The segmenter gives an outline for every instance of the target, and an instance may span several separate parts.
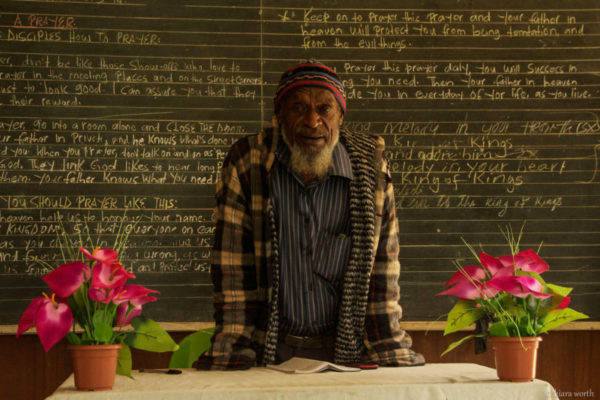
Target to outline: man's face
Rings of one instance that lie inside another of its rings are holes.
[[[314,87],[301,87],[292,91],[285,99],[277,116],[283,127],[283,131],[289,145],[297,148],[308,156],[317,154],[328,148],[332,148],[337,142],[339,135],[339,129],[343,121],[343,116],[333,94],[325,89]]]

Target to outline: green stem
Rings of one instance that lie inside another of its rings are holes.
[[[492,308],[490,311],[491,314],[498,317],[500,322],[504,325],[511,336],[515,336],[515,334],[520,337],[520,334],[517,322],[514,320],[512,315],[505,310],[501,303],[500,299],[498,297],[489,299],[489,303]]]

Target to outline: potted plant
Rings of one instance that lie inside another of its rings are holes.
[[[66,336],[73,359],[75,383],[78,390],[110,390],[114,382],[115,373],[131,377],[131,354],[129,346],[144,350],[161,352],[177,350],[178,346],[167,333],[154,321],[140,316],[143,304],[158,300],[153,295],[159,292],[126,282],[136,276],[121,265],[118,252],[124,247],[127,236],[116,235],[115,249],[97,247],[91,252],[82,247],[78,248],[63,229],[58,236],[64,264],[52,270],[41,278],[50,287],[50,293],[33,299],[20,319],[17,332],[17,338],[34,325],[45,352]],[[108,358],[107,373],[103,374],[100,365]],[[91,370],[84,370],[90,361]],[[129,324],[133,329],[125,329]],[[111,355],[104,356],[104,351]]]
[[[456,262],[458,269],[445,284],[446,290],[437,294],[454,296],[460,298],[448,314],[444,335],[456,332],[475,323],[476,327],[475,332],[453,343],[443,352],[442,356],[470,339],[476,338],[476,352],[485,351],[485,342],[488,336],[494,348],[497,372],[500,380],[519,381],[531,381],[535,376],[537,347],[541,339],[540,335],[568,322],[589,317],[584,314],[567,307],[570,301],[569,293],[573,289],[548,283],[540,275],[549,269],[549,265],[532,249],[520,251],[519,244],[523,231],[523,227],[516,239],[510,227],[501,232],[508,241],[511,254],[494,257],[482,251],[478,253],[466,242],[465,243],[481,265],[462,266]]]

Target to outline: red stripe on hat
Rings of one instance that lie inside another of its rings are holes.
[[[328,67],[323,64],[299,64],[301,65],[294,66],[287,69],[286,72],[292,71],[300,68],[309,67],[315,67],[324,69],[333,73],[336,75],[337,75],[336,71],[331,68]]]
[[[279,94],[275,100],[275,104],[278,104],[283,95],[293,88],[297,86],[304,85],[312,85],[325,86],[330,89],[336,94],[336,98],[342,103],[342,113],[345,113],[346,105],[345,99],[342,94],[338,91],[336,87],[326,82],[319,80],[300,80],[289,85]]]

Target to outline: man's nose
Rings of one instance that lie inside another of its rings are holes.
[[[311,128],[315,128],[319,126],[322,122],[321,118],[319,114],[315,108],[311,107],[309,107],[304,116],[304,123]]]

